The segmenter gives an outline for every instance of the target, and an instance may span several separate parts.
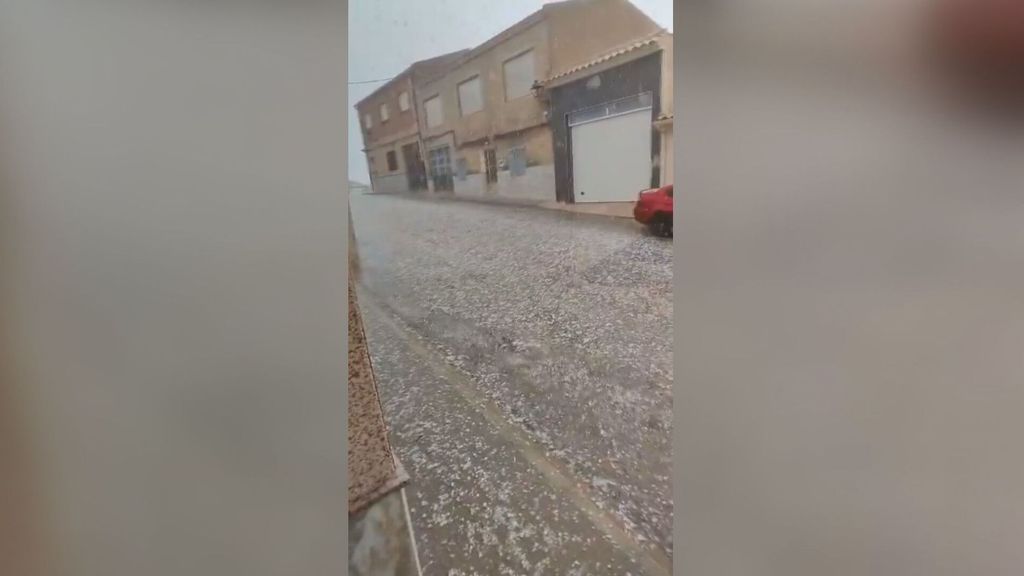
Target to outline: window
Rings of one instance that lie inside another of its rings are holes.
[[[381,120],[383,122],[387,122],[389,118],[389,112],[387,104],[384,103],[380,105],[379,111]]]
[[[368,113],[364,115],[363,121],[365,129],[369,130],[372,126],[372,119],[371,115]]]
[[[478,111],[482,109],[481,85],[479,76],[475,76],[458,85],[458,93],[460,112],[462,117]]]
[[[506,61],[503,66],[505,95],[507,101],[529,94],[535,80],[534,67],[534,54],[532,49],[520,55]]]
[[[443,113],[441,105],[441,101],[439,96],[434,96],[424,102],[424,107],[426,118],[427,127],[435,127],[441,125],[443,121]]]
[[[404,112],[409,110],[409,99],[408,92],[403,91],[399,96],[399,109]]]
[[[397,156],[394,151],[387,151],[386,155],[387,169],[392,172],[398,170]]]

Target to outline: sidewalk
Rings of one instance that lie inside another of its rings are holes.
[[[633,212],[634,202],[579,203],[573,204],[549,201],[538,204],[538,207],[571,212],[608,216],[622,218],[633,218]]]
[[[521,200],[497,196],[491,197],[458,195],[424,192],[420,193],[373,193],[371,194],[392,195],[422,199],[456,201],[515,206],[527,206],[552,210],[629,219],[633,219],[633,212],[634,202],[570,203],[564,203],[555,201]]]

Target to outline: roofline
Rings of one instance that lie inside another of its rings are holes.
[[[517,35],[525,32],[534,26],[545,20],[552,10],[564,8],[569,4],[578,4],[587,0],[563,0],[558,2],[549,2],[509,27],[499,32],[479,45],[471,49],[463,56],[457,59],[437,74],[424,79],[423,83],[434,82],[468,61]]]
[[[555,74],[539,82],[545,88],[554,88],[576,80],[582,75],[588,74],[614,67],[645,57],[663,50],[664,48],[661,42],[666,39],[671,39],[672,34],[663,28],[655,32],[638,38],[607,51],[587,61]]]
[[[461,49],[436,56],[416,61],[409,65],[402,71],[380,86],[368,95],[363,98],[353,106],[357,109],[368,101],[376,97],[380,92],[402,80],[415,74],[417,68],[421,67],[433,61],[456,55],[469,49]]]
[[[411,65],[380,86],[368,95],[357,102],[354,106],[357,110],[365,103],[375,98],[383,90],[396,84],[410,75],[413,65]]]

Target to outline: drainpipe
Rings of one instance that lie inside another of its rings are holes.
[[[428,192],[430,187],[430,176],[427,172],[426,151],[422,135],[422,128],[420,122],[420,118],[418,102],[416,95],[416,78],[415,73],[410,73],[409,83],[413,109],[416,126],[417,141],[420,153],[420,158],[424,168],[424,176],[427,180],[427,186]]]

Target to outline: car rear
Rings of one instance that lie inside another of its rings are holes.
[[[637,201],[634,207],[634,219],[650,228],[656,234],[660,236],[672,236],[673,216],[673,184],[658,188],[645,190],[638,193]]]

